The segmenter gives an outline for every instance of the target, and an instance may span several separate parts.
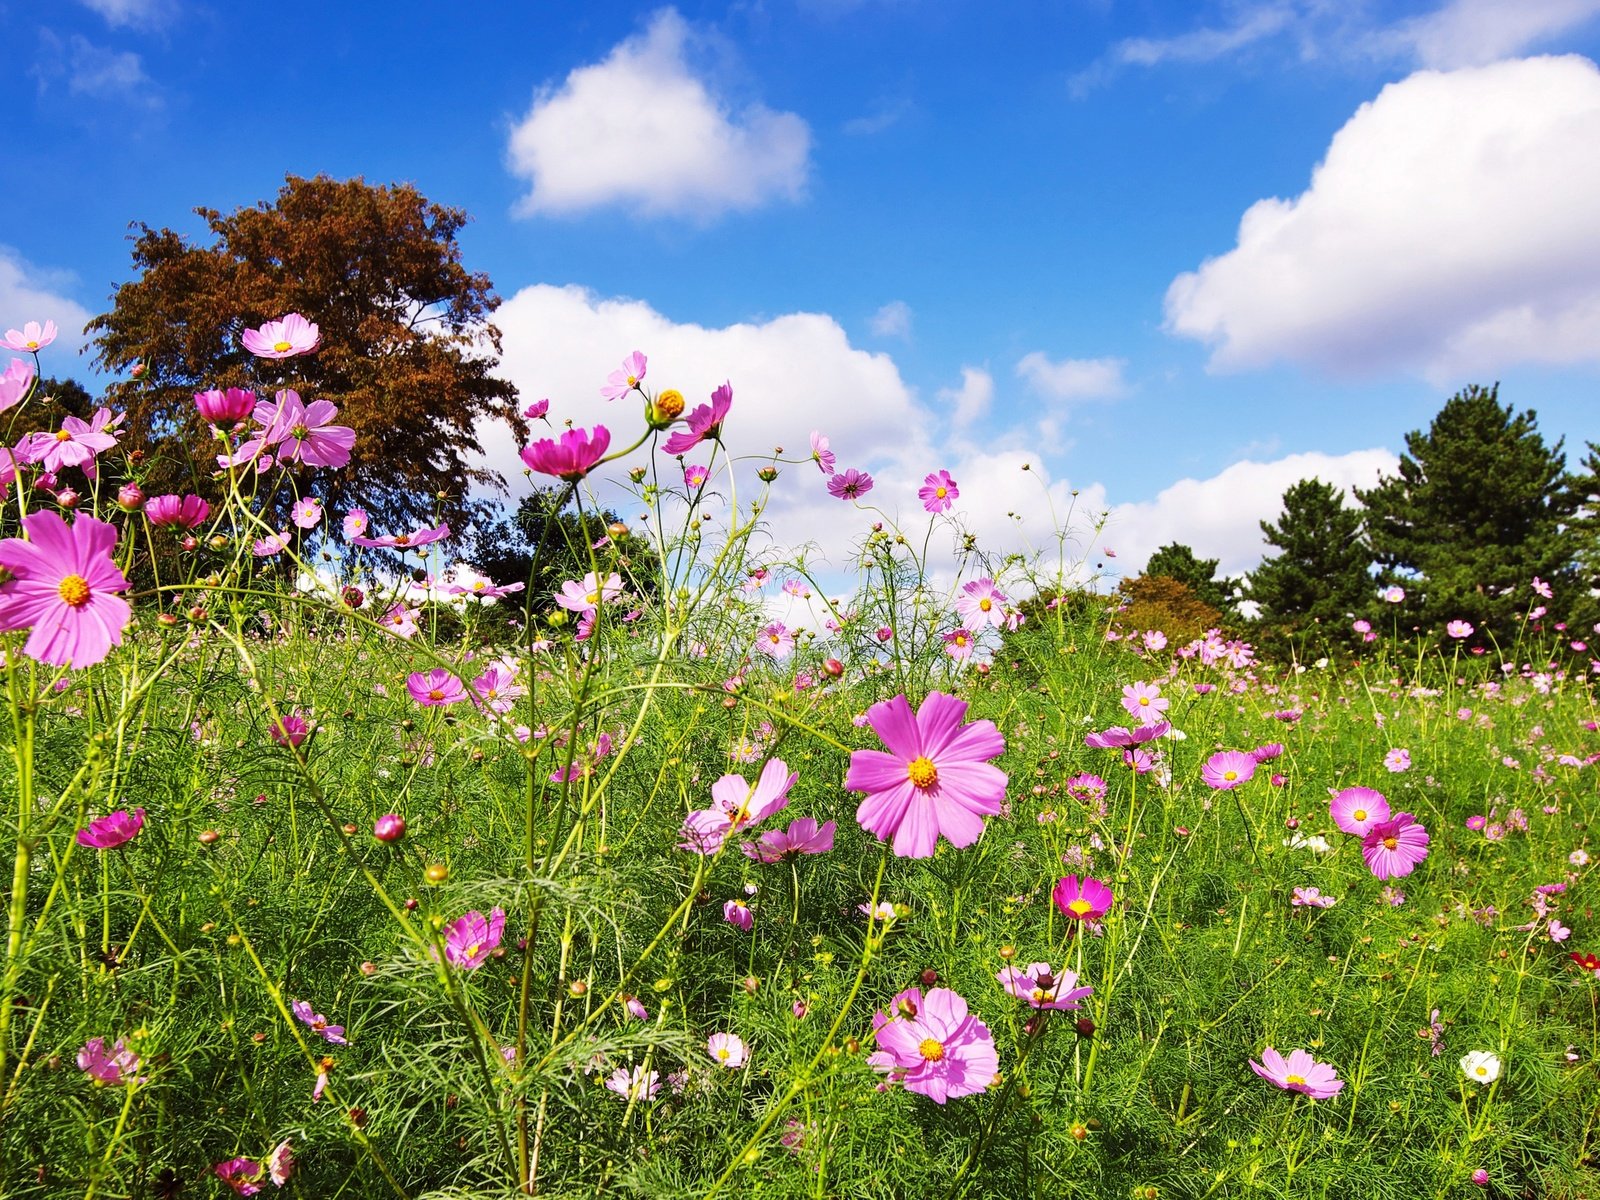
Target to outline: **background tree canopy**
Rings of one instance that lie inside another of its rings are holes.
[[[468,499],[469,485],[505,490],[498,474],[469,464],[481,450],[474,428],[478,420],[503,419],[524,437],[515,386],[495,376],[501,336],[487,318],[500,303],[487,276],[463,269],[456,235],[468,219],[463,211],[431,203],[409,185],[371,186],[362,180],[289,177],[275,201],[228,214],[197,208],[216,240],[197,246],[172,230],[139,223],[132,253],[138,277],[116,289],[112,310],[93,319],[98,368],[123,375],[142,362],[147,369],[140,378],[111,385],[109,402],[126,413],[129,433],[158,440],[164,451],[146,462],[142,481],[148,493],[189,490],[215,498],[213,444],[193,405],[194,392],[215,387],[244,386],[266,396],[285,385],[340,406],[339,422],[357,431],[350,467],[318,475],[317,492],[332,511],[359,502],[379,528],[407,526],[443,517],[460,529],[489,506]],[[240,345],[241,331],[297,310],[321,327],[321,350],[280,363],[252,358]]]

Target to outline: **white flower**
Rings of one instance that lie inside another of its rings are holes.
[[[1492,1051],[1476,1050],[1470,1052],[1460,1060],[1461,1069],[1468,1079],[1487,1086],[1499,1077],[1501,1070],[1501,1060]]]

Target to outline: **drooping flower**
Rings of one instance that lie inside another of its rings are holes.
[[[889,751],[853,750],[844,787],[868,793],[855,814],[862,827],[882,840],[893,837],[893,852],[899,857],[930,858],[941,835],[957,849],[973,844],[984,830],[983,817],[1000,811],[1008,781],[1005,773],[987,762],[1004,752],[1005,740],[990,720],[982,719],[963,726],[968,702],[940,692],[930,693],[914,715],[905,694],[872,706],[866,718]]]
[[[1027,1002],[1032,1008],[1055,1010],[1077,1010],[1080,1006],[1079,1001],[1091,994],[1093,990],[1091,986],[1077,987],[1077,973],[1064,968],[1059,972],[1054,971],[1048,963],[1034,962],[1025,968],[1005,967],[995,977],[1009,995]]]
[[[230,430],[250,419],[259,401],[253,391],[230,387],[225,390],[213,389],[194,394],[194,400],[200,416],[214,427]]]
[[[906,1002],[912,1014],[905,1014],[898,1004],[876,1029],[879,1054],[872,1055],[876,1065],[887,1066],[907,1090],[923,1095],[941,1105],[953,1098],[984,1093],[998,1074],[998,1056],[989,1028],[970,1014],[966,1000],[951,989],[939,987]]]
[[[684,418],[689,429],[672,434],[663,445],[664,452],[672,456],[683,455],[705,439],[719,439],[722,425],[731,408],[732,396],[731,385],[726,382],[713,391],[709,405],[699,405]]]
[[[746,932],[750,931],[753,927],[754,915],[748,904],[744,901],[739,899],[729,899],[723,906],[724,921]]]
[[[625,1100],[633,1101],[638,1100],[645,1101],[654,1100],[659,1090],[660,1077],[658,1072],[653,1070],[646,1071],[644,1065],[634,1066],[631,1072],[623,1067],[617,1067],[605,1082],[604,1087]]]
[[[143,510],[150,525],[159,528],[179,528],[187,530],[193,529],[204,523],[210,513],[209,503],[199,495],[187,494],[182,496],[167,494],[146,499]]]
[[[25,537],[0,540],[0,563],[13,577],[0,584],[0,631],[33,629],[22,651],[38,662],[78,669],[102,661],[121,638],[133,614],[128,602],[113,594],[128,589],[128,582],[111,557],[118,536],[113,526],[89,516],[79,516],[71,526],[54,511],[38,511],[21,518]]]
[[[836,828],[836,822],[829,820],[819,827],[814,818],[802,817],[794,820],[786,830],[770,830],[760,835],[755,843],[745,842],[740,848],[745,855],[761,863],[770,864],[803,854],[819,854],[829,852],[833,847]]]
[[[241,342],[247,351],[258,358],[281,359],[314,352],[320,344],[319,327],[297,312],[293,312],[276,321],[267,321],[258,329],[246,329],[241,336]]]
[[[1287,1060],[1275,1049],[1269,1046],[1263,1049],[1261,1064],[1250,1059],[1250,1066],[1260,1077],[1282,1089],[1299,1092],[1313,1099],[1325,1099],[1335,1095],[1344,1087],[1344,1081],[1338,1079],[1335,1068],[1330,1064],[1316,1062],[1307,1050],[1292,1050]]]
[[[34,373],[32,365],[21,359],[12,359],[5,372],[0,375],[0,412],[8,410],[24,399],[33,383]]]
[[[348,1045],[344,1035],[344,1026],[330,1024],[326,1018],[315,1011],[309,1002],[302,1000],[295,1000],[291,1006],[291,1010],[296,1018],[330,1043],[340,1045]]]
[[[1152,725],[1164,720],[1162,715],[1170,706],[1170,700],[1161,696],[1159,685],[1142,681],[1123,687],[1122,707],[1144,725]]]
[[[1469,1080],[1486,1086],[1499,1078],[1502,1066],[1501,1060],[1493,1052],[1484,1050],[1473,1050],[1459,1060],[1462,1071]]]
[[[76,840],[79,845],[99,849],[111,849],[125,844],[138,834],[142,828],[146,810],[139,806],[131,814],[125,810],[118,810],[92,821],[84,828],[77,831]]]
[[[941,470],[927,475],[918,494],[926,511],[932,514],[940,513],[948,511],[960,494],[958,486],[947,470]]]
[[[1362,854],[1369,868],[1378,879],[1383,880],[1408,875],[1427,857],[1429,838],[1426,828],[1416,821],[1413,814],[1402,812],[1389,820],[1381,821],[1371,826],[1363,838]]]
[[[1230,790],[1248,781],[1254,774],[1257,764],[1253,755],[1239,751],[1219,751],[1211,756],[1202,767],[1202,779],[1209,786],[1218,790]]]
[[[63,419],[61,428],[54,432],[39,432],[30,434],[19,443],[15,452],[20,461],[37,464],[47,473],[56,474],[68,467],[78,467],[92,477],[94,473],[94,461],[97,454],[116,445],[116,438],[112,432],[123,419],[106,408],[99,408],[88,423],[70,414]]]
[[[408,675],[407,686],[409,693],[418,704],[427,707],[448,705],[468,700],[464,686],[459,678],[445,668],[439,667],[426,672],[415,672]]]
[[[326,400],[317,400],[305,405],[295,390],[285,389],[276,393],[277,404],[258,439],[264,447],[275,447],[280,462],[296,462],[315,467],[341,468],[348,464],[356,438],[354,429],[329,423],[338,415],[338,407]],[[258,407],[256,419],[261,420],[262,413]]]
[[[580,427],[566,430],[556,439],[539,439],[519,452],[522,461],[532,472],[553,475],[570,482],[581,478],[604,458],[610,443],[610,432],[604,425],[596,425],[592,435]]]
[[[810,442],[813,459],[817,464],[825,476],[834,474],[836,463],[836,457],[829,447],[829,439],[817,431],[812,431],[810,435]]]
[[[749,1047],[736,1034],[720,1032],[709,1036],[707,1050],[712,1061],[725,1068],[736,1069],[743,1067],[749,1058]]]
[[[1113,891],[1104,883],[1094,878],[1086,876],[1081,879],[1073,873],[1059,879],[1052,892],[1052,898],[1057,908],[1069,919],[1075,921],[1097,921],[1109,911],[1114,901]]]
[[[444,927],[445,955],[448,962],[464,970],[473,970],[487,962],[491,954],[500,944],[505,918],[503,910],[496,906],[486,919],[480,911],[470,911]]]
[[[1364,837],[1376,823],[1388,820],[1391,814],[1390,807],[1385,797],[1379,792],[1370,788],[1358,786],[1342,790],[1331,800],[1330,815],[1336,826],[1345,833]]]
[[[985,577],[966,583],[955,601],[955,606],[967,628],[978,630],[985,626],[1001,628],[1005,621],[1005,607],[1010,600],[995,584],[993,578]]]
[[[57,325],[51,320],[46,320],[42,325],[36,321],[26,321],[22,330],[8,329],[5,335],[4,344],[13,351],[35,353],[51,344],[57,337]]]
[[[1172,729],[1168,722],[1162,721],[1155,724],[1137,726],[1131,730],[1120,726],[1114,726],[1102,731],[1085,735],[1084,742],[1088,748],[1112,749],[1142,745],[1165,736]]]
[[[626,395],[640,384],[646,374],[647,357],[642,353],[636,350],[623,360],[622,366],[608,376],[607,384],[600,389],[600,393],[604,399],[610,401]]]
[[[832,475],[827,484],[827,491],[836,498],[847,500],[858,500],[872,489],[874,482],[869,473],[850,468],[843,472]]]
[[[146,1079],[137,1075],[141,1058],[128,1047],[124,1039],[118,1038],[113,1046],[107,1047],[103,1038],[96,1037],[88,1040],[79,1051],[76,1058],[77,1064],[95,1083],[107,1086],[119,1086],[144,1083]]]
[[[216,1177],[238,1194],[244,1196],[255,1195],[261,1191],[259,1181],[263,1173],[263,1168],[261,1164],[243,1157],[237,1157],[215,1164],[213,1170]]]

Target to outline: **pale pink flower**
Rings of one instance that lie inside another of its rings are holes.
[[[1278,1051],[1269,1046],[1262,1053],[1262,1063],[1250,1062],[1251,1068],[1262,1078],[1282,1089],[1297,1091],[1313,1099],[1331,1098],[1343,1088],[1344,1082],[1337,1078],[1336,1070],[1329,1064],[1316,1062],[1308,1051],[1293,1050],[1286,1061]]]
[[[129,1048],[124,1039],[118,1038],[113,1046],[107,1047],[103,1038],[96,1037],[88,1040],[77,1054],[77,1064],[95,1083],[107,1086],[137,1085],[146,1082],[146,1077],[137,1076],[141,1058]]]
[[[1075,1010],[1080,1008],[1079,1001],[1092,993],[1092,986],[1077,987],[1077,973],[1064,968],[1058,973],[1047,963],[1035,962],[1022,969],[1009,966],[1001,970],[995,977],[1009,995],[1025,1001],[1033,1008],[1053,1010]]]
[[[719,1032],[710,1036],[707,1045],[707,1051],[713,1062],[728,1069],[737,1069],[743,1067],[749,1059],[748,1046],[736,1034]]]
[[[297,527],[308,530],[316,527],[321,522],[323,515],[323,509],[320,501],[312,496],[298,501],[291,508],[291,519]]]
[[[829,439],[815,430],[810,433],[810,442],[813,459],[825,476],[833,474],[836,466],[836,457],[829,447]]]
[[[1474,632],[1474,627],[1470,622],[1463,620],[1452,620],[1447,624],[1446,629],[1448,636],[1455,639],[1463,639],[1471,636]]]
[[[1374,789],[1356,786],[1342,790],[1333,799],[1330,805],[1330,814],[1336,826],[1345,833],[1364,837],[1376,823],[1390,819],[1390,807],[1385,797]]]
[[[1391,773],[1401,773],[1411,769],[1411,757],[1409,751],[1403,748],[1392,748],[1385,754],[1384,765]]]
[[[636,350],[623,360],[622,366],[608,376],[607,384],[600,389],[600,393],[604,399],[610,401],[626,395],[640,384],[646,373],[647,357],[642,353]]]
[[[296,311],[276,321],[268,321],[257,329],[247,329],[241,336],[241,342],[247,351],[258,358],[281,359],[314,352],[320,344],[320,332],[318,327]]]
[[[407,687],[410,694],[417,703],[425,707],[449,705],[463,701],[468,698],[461,680],[445,668],[439,667],[427,672],[414,672],[407,676]]]
[[[0,413],[13,407],[26,397],[34,380],[34,373],[32,365],[21,359],[12,359],[6,371],[0,375]]]
[[[1005,621],[1005,607],[1010,600],[995,584],[993,578],[985,577],[965,584],[955,602],[956,611],[962,616],[964,626],[975,630],[987,625],[996,628],[1002,627]]]
[[[13,351],[35,353],[51,344],[56,339],[58,331],[56,324],[51,320],[46,320],[42,325],[36,321],[25,322],[22,330],[10,329],[5,333],[4,344]]]
[[[782,622],[773,622],[763,628],[756,640],[755,648],[761,653],[776,660],[782,660],[790,654],[794,645],[794,635]]]
[[[1170,707],[1170,701],[1161,696],[1159,685],[1142,681],[1123,687],[1122,707],[1144,725],[1153,725],[1163,720],[1162,714]]]
[[[54,433],[42,432],[30,434],[19,443],[15,453],[20,461],[37,464],[47,473],[56,474],[68,467],[76,466],[92,477],[94,473],[94,460],[97,454],[116,445],[116,438],[112,432],[121,423],[122,417],[113,415],[108,408],[98,409],[89,423],[70,415],[64,418],[60,429]]]
[[[634,1067],[631,1072],[621,1067],[616,1068],[603,1085],[626,1101],[649,1101],[655,1098],[659,1090],[660,1076],[656,1070],[647,1071],[642,1064]]]
[[[983,1093],[998,1078],[998,1056],[990,1031],[981,1021],[970,1015],[966,1001],[949,988],[932,988],[924,998],[915,988],[896,999],[905,1001],[875,1022],[879,1051],[868,1060],[881,1069],[886,1069],[909,1091],[924,1095],[942,1106],[948,1099]]]

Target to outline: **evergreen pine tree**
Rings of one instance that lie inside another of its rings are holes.
[[[1259,619],[1274,639],[1303,635],[1308,638],[1307,648],[1324,648],[1351,640],[1350,618],[1371,607],[1376,587],[1369,569],[1373,556],[1361,533],[1362,513],[1345,505],[1340,490],[1313,477],[1293,484],[1283,495],[1283,513],[1278,523],[1259,522],[1266,542],[1282,552],[1265,560],[1250,576],[1249,595],[1260,606]]]
[[[1548,448],[1537,431],[1535,413],[1499,405],[1496,386],[1488,389],[1470,386],[1447,401],[1426,432],[1410,432],[1397,474],[1356,495],[1367,509],[1365,531],[1384,580],[1406,587],[1409,615],[1424,628],[1441,631],[1448,620],[1462,618],[1504,642],[1514,641],[1530,598],[1528,583],[1537,575],[1557,589],[1558,605],[1576,600],[1575,535],[1565,524],[1574,507],[1561,440]]]
[[[1143,574],[1147,578],[1169,577],[1187,586],[1197,600],[1227,616],[1237,617],[1232,584],[1215,578],[1220,559],[1199,559],[1192,548],[1182,543],[1171,543],[1161,547],[1151,556]]]

